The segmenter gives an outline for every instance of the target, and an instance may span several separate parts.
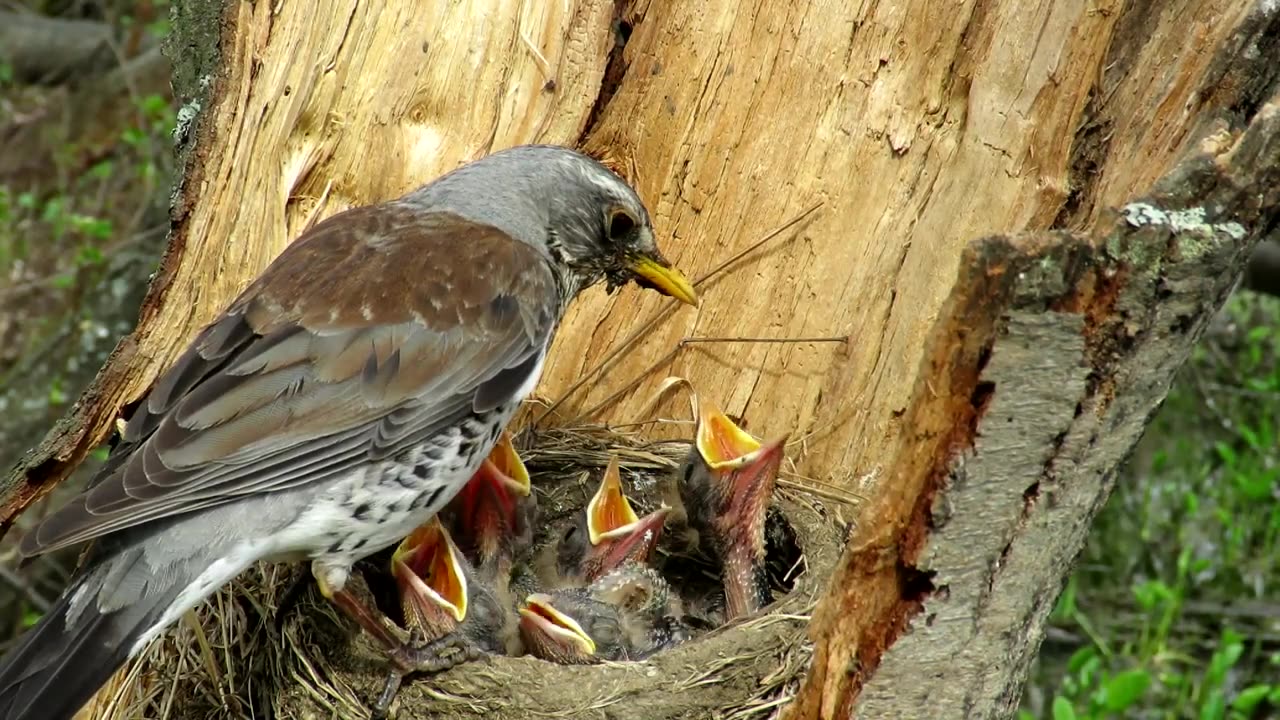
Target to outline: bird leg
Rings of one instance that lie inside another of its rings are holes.
[[[455,631],[424,644],[420,640],[415,644],[412,634],[407,642],[401,638],[399,629],[383,614],[345,587],[347,573],[345,569],[339,571],[314,563],[313,570],[322,593],[375,640],[402,676],[417,671],[438,672],[479,656],[481,652],[467,638]],[[333,583],[339,579],[343,584]]]
[[[419,627],[410,632],[410,640],[405,644],[406,652],[397,662],[397,667],[389,670],[383,688],[371,708],[371,720],[380,720],[386,716],[406,676],[412,671],[431,672],[442,672],[465,662],[478,659],[483,653],[476,645],[457,631],[428,642],[425,634]]]
[[[391,705],[399,691],[404,675],[398,672],[390,671],[385,682],[382,690],[371,708],[371,720],[382,720],[387,717]]]
[[[274,622],[276,632],[281,631],[290,614],[296,609],[309,585],[305,571],[296,573],[289,585],[282,594],[276,606]]]
[[[427,641],[425,633],[416,627],[410,634],[410,638],[399,653],[389,653],[396,666],[388,672],[383,688],[372,707],[372,720],[385,718],[406,676],[412,672],[442,672],[468,661],[479,659],[484,654],[472,641],[456,630],[434,640]]]
[[[341,610],[354,621],[378,643],[385,652],[395,660],[394,653],[407,645],[392,628],[389,619],[379,611],[373,609],[348,589],[326,592],[323,583],[320,590]]]

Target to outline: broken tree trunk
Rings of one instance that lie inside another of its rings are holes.
[[[664,302],[634,289],[584,296],[562,329],[539,394],[557,405],[546,423],[589,417],[618,424],[646,419],[660,379],[680,374],[764,437],[787,431],[803,439],[796,473],[868,497],[809,629],[815,657],[803,682],[778,685],[790,717],[1001,717],[1011,714],[1052,602],[1115,475],[1207,318],[1237,279],[1248,249],[1276,226],[1280,130],[1275,104],[1279,26],[1275,4],[1241,0],[1137,2],[792,3],[773,2],[382,4],[327,0],[270,4],[192,0],[179,4],[173,40],[185,176],[175,193],[171,242],[137,325],[69,416],[9,479],[0,519],[5,526],[77,464],[202,326],[309,222],[346,208],[395,196],[467,160],[523,141],[578,145],[604,157],[637,185],[672,261],[696,278],[817,204],[818,211],[703,286],[703,307],[671,313],[638,340],[624,343]],[[686,337],[840,337],[848,343],[678,343]],[[690,703],[649,717],[704,717],[708,709]]]

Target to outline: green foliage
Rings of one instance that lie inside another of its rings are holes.
[[[1280,445],[1276,422],[1280,391],[1280,302],[1241,292],[1228,303],[1226,319],[1193,354],[1097,521],[1080,565],[1057,602],[1050,621],[1073,642],[1045,644],[1037,685],[1044,694],[1023,706],[1020,718],[1181,718],[1223,720],[1280,717],[1280,638],[1274,620],[1280,589]]]

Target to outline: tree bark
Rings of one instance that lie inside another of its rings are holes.
[[[614,423],[644,420],[661,377],[680,374],[763,437],[786,431],[805,439],[795,472],[867,498],[809,629],[814,658],[804,683],[778,689],[790,717],[1003,717],[1011,715],[1051,605],[1121,464],[1210,314],[1238,279],[1250,247],[1276,226],[1280,166],[1276,5],[1243,0],[1127,2],[972,0],[963,3],[601,2],[381,5],[332,0],[280,4],[194,0],[179,4],[174,47],[185,175],[174,196],[171,242],[138,324],[73,411],[9,480],[0,517],[4,526],[76,465],[203,325],[309,222],[351,206],[391,198],[471,158],[523,141],[578,145],[601,156],[634,182],[651,209],[667,255],[697,277],[819,202],[811,221],[747,256],[703,288],[703,308],[669,314],[557,407],[549,423],[583,416]],[[651,294],[589,292],[563,325],[539,395],[558,400],[665,304]],[[848,344],[697,343],[671,353],[685,337],[852,337]],[[688,704],[645,717],[701,717]]]

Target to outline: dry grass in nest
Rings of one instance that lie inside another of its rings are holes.
[[[408,678],[392,708],[392,718],[611,718],[625,716],[650,720],[771,718],[795,691],[813,652],[805,631],[821,585],[837,558],[844,530],[826,501],[809,494],[781,488],[775,500],[794,532],[799,556],[791,571],[795,587],[764,612],[711,631],[644,661],[583,666],[560,666],[529,657],[492,657],[433,676],[419,675]],[[293,610],[276,619],[282,596],[305,567],[262,565],[248,571],[160,639],[113,680],[81,717],[90,720],[135,720],[142,717],[235,720],[274,718],[365,718],[385,679],[385,661],[379,651],[314,590],[308,590]],[[612,454],[619,457],[628,491],[640,512],[646,512],[668,498],[675,470],[689,447],[684,442],[651,443],[596,427],[523,433],[516,441],[533,476],[547,525],[582,508]],[[668,548],[667,565],[685,559]],[[682,591],[697,584],[697,577],[679,582]],[[375,594],[380,580],[365,568]],[[386,565],[375,557],[376,569]]]

